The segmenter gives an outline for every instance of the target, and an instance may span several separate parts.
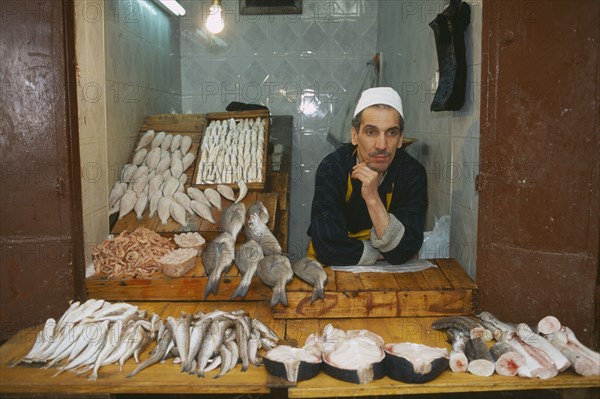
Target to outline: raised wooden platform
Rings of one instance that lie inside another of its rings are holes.
[[[279,305],[272,309],[273,317],[279,319],[386,317],[440,316],[454,314],[472,314],[474,307],[474,297],[477,287],[458,263],[452,259],[434,260],[438,267],[410,273],[363,273],[357,274],[326,269],[328,276],[328,282],[325,288],[325,299],[310,303],[312,287],[295,276],[287,287],[288,307]],[[180,278],[161,276],[147,280],[137,279],[115,279],[91,278],[86,280],[88,297],[116,301],[154,300],[165,301],[200,301],[207,281],[201,259],[199,257],[195,268]],[[218,294],[209,296],[206,301],[228,301],[242,279],[233,266],[226,276],[222,276]],[[267,301],[271,298],[272,290],[255,276],[245,301]]]
[[[497,376],[479,377],[466,373],[453,373],[448,369],[438,378],[425,384],[408,384],[394,381],[386,377],[365,385],[358,385],[340,381],[321,373],[313,379],[301,382],[294,386],[268,375],[264,367],[250,367],[247,372],[241,372],[240,365],[219,379],[213,379],[218,370],[210,371],[204,379],[180,373],[180,365],[174,365],[169,361],[151,366],[130,380],[125,376],[137,366],[131,358],[126,362],[122,371],[116,366],[108,366],[100,369],[98,381],[93,382],[87,381],[87,374],[79,375],[67,372],[52,378],[55,371],[23,366],[8,368],[8,362],[28,352],[40,327],[22,330],[0,348],[0,394],[47,395],[53,397],[57,395],[80,394],[107,395],[124,393],[139,394],[269,394],[272,388],[284,388],[289,398],[328,397],[350,397],[459,392],[526,390],[551,390],[567,388],[591,388],[596,391],[600,386],[600,380],[596,377],[582,377],[570,371],[563,372],[553,379],[545,380]],[[190,313],[199,310],[207,312],[217,308],[225,310],[246,309],[252,317],[260,319],[274,329],[281,338],[302,345],[309,334],[322,331],[323,326],[330,323],[341,329],[367,329],[381,336],[386,343],[412,342],[451,349],[443,332],[432,330],[430,326],[436,317],[402,318],[273,320],[268,305],[262,302],[214,302],[190,303],[138,302],[139,308],[155,312],[163,318],[180,315],[181,310]],[[141,356],[142,361],[147,358],[153,344]]]

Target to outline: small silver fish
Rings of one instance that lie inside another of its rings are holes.
[[[261,246],[265,256],[273,255],[282,253],[282,249],[279,243],[266,224],[262,222],[257,214],[251,214],[244,230],[247,239],[257,241]]]
[[[244,225],[246,213],[246,206],[242,203],[234,203],[222,211],[220,218],[220,228],[225,232],[230,233],[233,237],[235,242],[239,233]]]
[[[273,288],[273,294],[270,302],[270,306],[273,307],[279,303],[287,307],[287,297],[285,289],[286,285],[293,279],[293,271],[289,259],[282,255],[270,255],[260,260],[257,269],[257,274],[262,281]]]
[[[238,269],[243,275],[239,285],[230,298],[234,299],[238,297],[245,298],[254,275],[255,275],[258,263],[264,256],[263,254],[262,247],[255,240],[250,240],[237,248],[235,252],[235,264]]]
[[[314,287],[314,289],[311,298],[311,303],[315,301],[318,298],[324,299],[324,286],[327,280],[327,275],[322,266],[319,262],[313,259],[307,257],[297,261],[293,264],[292,269],[297,276]]]

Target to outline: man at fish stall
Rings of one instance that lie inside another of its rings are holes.
[[[391,264],[401,264],[416,256],[422,244],[425,216],[427,204],[427,179],[425,169],[419,162],[404,151],[398,151],[402,145],[404,125],[402,102],[398,93],[391,87],[376,87],[363,92],[356,106],[351,131],[351,143],[344,144],[324,158],[317,169],[311,213],[311,223],[307,232],[311,239],[307,255],[327,265],[372,265],[378,260],[385,260]]]

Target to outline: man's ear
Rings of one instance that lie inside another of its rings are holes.
[[[404,133],[400,134],[400,139],[398,144],[397,149],[400,149],[402,147],[403,141],[403,134]]]
[[[352,127],[351,130],[351,141],[353,145],[358,145],[358,131],[356,128]]]

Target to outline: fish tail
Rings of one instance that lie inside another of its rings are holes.
[[[324,291],[323,287],[319,287],[315,286],[311,297],[311,301],[310,302],[312,303],[318,299],[324,299]]]
[[[209,278],[206,285],[203,297],[205,300],[210,293],[218,294],[219,277],[216,273],[212,273],[209,277]]]
[[[278,286],[274,287],[273,292],[273,294],[270,302],[270,306],[273,307],[280,303],[284,306],[288,305],[287,297],[285,289],[285,285],[282,287]]]
[[[231,297],[231,299],[234,299],[238,297],[243,298],[246,296],[249,288],[249,283],[245,283],[243,280],[234,292]]]

